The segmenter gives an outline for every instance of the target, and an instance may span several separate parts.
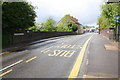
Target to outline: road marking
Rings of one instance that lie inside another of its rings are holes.
[[[80,49],[82,48],[81,46]]]
[[[11,69],[7,71],[1,74],[0,73],[0,77],[1,77],[11,72],[13,70]]]
[[[34,57],[26,61],[26,63],[31,61],[37,58],[37,56]]]
[[[42,52],[43,52],[48,49],[52,48],[54,46],[50,46],[52,47],[49,47],[41,51]]]
[[[0,53],[0,55],[2,55],[6,53],[9,53],[17,50],[10,50],[12,51],[8,51]]]
[[[111,77],[103,76],[99,76],[91,75],[83,75],[83,78],[113,78]],[[116,80],[118,80],[117,78]]]
[[[64,51],[63,49],[64,52],[59,56],[63,56],[69,51]]]
[[[71,54],[70,52],[72,51],[68,51],[64,56],[65,57],[70,57],[76,52],[74,51],[73,50]]]
[[[92,35],[85,43],[82,49],[81,48],[80,54],[79,54],[77,59],[75,63],[69,76],[68,79],[72,78],[76,78],[78,75],[82,62],[86,49],[89,42],[92,37]]]
[[[64,45],[59,48],[66,48],[67,46],[68,45]]]
[[[55,57],[56,56],[60,55],[63,51],[64,50],[62,50],[54,50],[54,53],[56,53]],[[58,53],[55,52],[58,51]]]
[[[55,50],[54,49],[53,54],[48,54],[48,56],[53,56],[57,55],[57,51],[58,53],[58,54],[62,52],[59,50]]]
[[[76,52],[72,50],[66,51],[68,50],[55,50],[54,49],[53,54],[48,54],[48,56],[59,56],[70,57]]]
[[[51,50],[47,50],[42,53],[46,53],[50,51]]]
[[[77,45],[74,45],[70,48],[73,48]]]
[[[1,71],[5,70],[13,66],[22,62],[24,60],[21,60],[8,66],[0,70]]]

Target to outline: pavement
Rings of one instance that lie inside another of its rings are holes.
[[[88,53],[88,61],[86,75],[83,76],[86,78],[92,78],[90,77],[95,78],[118,78],[119,74],[118,76],[119,72],[118,74],[118,62],[119,64],[118,59],[118,44],[115,43],[101,35],[95,35],[92,39],[90,43],[86,52],[87,55]]]
[[[0,69],[0,72],[2,72],[0,75],[3,79],[6,78],[92,78],[117,78],[118,76],[118,51],[116,50],[106,50],[105,45],[106,44],[110,44],[110,41],[106,39],[100,35],[96,33],[85,33],[87,34],[77,35],[65,36],[60,38],[52,39],[53,40],[50,39],[46,41],[30,45],[15,48],[13,51],[7,51],[2,53],[2,69]]]

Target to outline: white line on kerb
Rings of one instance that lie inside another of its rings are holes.
[[[1,71],[5,70],[19,63],[23,61],[24,60],[21,60],[8,66],[0,70]]]

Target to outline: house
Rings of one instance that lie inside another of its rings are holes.
[[[71,19],[73,22],[74,23],[78,25],[78,30],[76,32],[79,34],[83,33],[83,27],[81,26],[84,26],[77,21],[79,20],[73,17],[71,17]]]
[[[58,25],[62,24],[66,25],[67,23],[71,21],[76,24],[77,24],[78,30],[76,32],[79,34],[83,33],[82,23],[81,25],[78,21],[79,20],[73,17],[74,16],[67,15],[61,19],[57,24]]]

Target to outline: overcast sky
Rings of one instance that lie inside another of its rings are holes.
[[[39,8],[35,9],[35,10],[37,14],[36,23],[44,22],[45,21],[50,17],[52,17],[57,23],[64,15],[69,14],[74,17],[78,19],[81,24],[86,25],[96,25],[97,21],[98,16],[99,18],[100,12],[100,5],[102,4],[102,0],[27,0],[32,3],[33,6],[37,6]]]

